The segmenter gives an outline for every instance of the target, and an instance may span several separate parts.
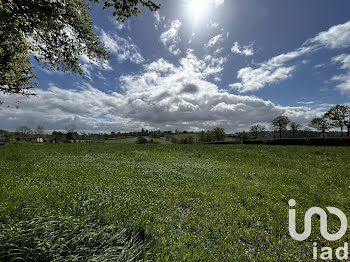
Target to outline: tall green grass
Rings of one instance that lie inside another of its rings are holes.
[[[2,225],[0,236],[0,259],[4,261],[31,261],[35,262],[60,261],[140,261],[145,248],[144,242],[136,235],[131,237],[125,229],[118,229],[113,225],[102,225],[96,222],[82,220],[72,217],[50,216],[48,217],[35,217],[29,220],[17,221],[12,221]]]
[[[338,207],[350,218],[349,198],[350,194],[350,148],[286,146],[242,145],[178,145],[68,144],[58,145],[17,145],[0,147],[0,253],[4,261],[14,261],[17,257],[23,260],[44,261],[98,261],[139,260],[166,261],[310,261],[312,257],[312,244],[315,240],[319,245],[337,247],[350,240],[349,233],[340,241],[328,243],[319,235],[317,218],[313,220],[315,230],[307,241],[297,243],[288,235],[288,201],[291,197],[297,201],[298,226],[302,229],[302,216],[309,207],[316,206],[322,207],[333,206]],[[336,231],[340,221],[330,216],[329,229]]]

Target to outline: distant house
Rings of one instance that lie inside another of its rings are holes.
[[[4,130],[0,130],[0,141],[6,140],[5,139],[5,131]]]
[[[21,141],[24,141],[29,142],[34,144],[38,143],[42,143],[44,142],[43,138],[30,138],[26,139],[21,139]]]

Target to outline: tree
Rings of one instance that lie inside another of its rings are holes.
[[[24,137],[28,136],[32,132],[30,128],[26,126],[21,126],[17,128],[17,132],[23,137]]]
[[[36,77],[33,72],[33,68],[29,57],[30,53],[45,69],[58,70],[68,73],[84,73],[78,61],[81,55],[85,55],[93,62],[105,63],[111,57],[92,29],[92,21],[90,15],[90,3],[83,0],[61,0],[57,1],[47,0],[8,0],[0,2],[0,92],[11,94],[34,95],[33,89],[38,86],[35,82]],[[150,0],[89,0],[90,2],[99,3],[103,2],[103,9],[114,8],[113,14],[117,20],[123,22],[129,17],[138,15],[140,11],[139,6],[141,4],[153,12],[161,7]]]
[[[257,124],[256,125],[252,125],[250,128],[250,132],[253,134],[254,138],[254,139],[258,139],[257,138],[261,133],[265,131],[265,127],[261,125]]]
[[[86,132],[81,132],[81,138],[82,140],[86,140],[87,139],[87,135]]]
[[[240,142],[243,143],[244,143],[244,141],[247,137],[247,135],[245,131],[237,133],[237,136]]]
[[[68,124],[65,128],[65,129],[67,133],[72,132],[74,132],[76,128],[75,124]]]
[[[103,10],[104,9],[108,9],[106,8],[114,7],[115,11],[113,12],[113,16],[116,16],[116,20],[123,22],[128,18],[132,16],[137,16],[140,12],[139,6],[137,5],[142,4],[142,6],[147,8],[152,11],[156,11],[160,8],[160,4],[157,4],[150,0],[103,0],[104,4]],[[100,3],[100,0],[90,0],[88,1],[92,1],[96,3]]]
[[[280,117],[276,117],[272,122],[273,127],[279,131],[279,135],[281,139],[282,137],[282,132],[286,130],[288,125],[290,122],[289,118],[285,116],[278,116]]]
[[[77,132],[73,131],[69,131],[65,136],[67,140],[77,140],[79,136],[79,134]]]
[[[293,137],[295,137],[296,132],[303,127],[302,126],[301,124],[294,123],[296,122],[291,122],[290,125],[291,131],[292,129]]]
[[[324,116],[332,121],[332,126],[337,127],[339,127],[341,131],[341,136],[343,136],[343,127],[345,126],[345,122],[348,110],[346,106],[342,105],[337,105],[328,110],[330,111],[328,111]]]
[[[43,135],[44,133],[44,127],[40,125],[38,125],[35,130],[35,134],[39,135]]]
[[[213,141],[224,141],[226,137],[226,135],[223,128],[215,127],[217,128],[215,128],[211,131],[210,132],[211,138],[212,136]]]
[[[75,132],[76,126],[73,124],[69,124],[65,127],[66,133],[67,131],[66,136],[65,134],[67,140],[76,140],[78,138],[78,134],[79,133]]]
[[[347,128],[347,136],[350,136],[350,106],[345,106],[346,108],[346,114],[344,123]]]
[[[308,137],[312,136],[313,132],[313,130],[311,128],[307,127],[305,127],[303,131],[304,137]]]
[[[12,137],[13,139],[14,134],[13,133],[8,131],[4,131],[4,136],[7,141],[9,141]]]
[[[58,142],[66,140],[65,139],[65,134],[61,132],[54,131],[53,133],[52,131],[52,136],[54,140],[54,141]]]
[[[322,132],[322,136],[325,137],[325,135],[326,131],[330,128],[330,124],[327,119],[328,118],[323,117],[321,118],[316,118],[312,119],[309,125],[309,126],[314,128],[319,131]]]
[[[205,131],[201,131],[199,134],[199,141],[202,143],[206,142],[206,135]]]

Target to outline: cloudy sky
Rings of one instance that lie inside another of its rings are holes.
[[[314,117],[321,114],[334,104],[350,103],[350,0],[286,0],[282,1],[270,0],[170,0],[162,2],[162,9],[155,14],[144,10],[139,17],[131,18],[124,24],[114,21],[110,11],[101,11],[101,6],[95,5],[93,9],[94,30],[110,51],[113,57],[106,65],[91,64],[86,57],[80,57],[86,79],[77,76],[43,70],[36,64],[35,71],[40,79],[36,97],[28,98],[0,95],[0,99],[9,104],[19,103],[21,108],[17,109],[3,107],[0,113],[0,129],[14,130],[22,124],[34,128],[40,124],[47,130],[63,130],[69,124],[74,124],[79,131],[96,132],[125,131],[146,129],[179,130],[206,130],[217,126],[224,127],[228,133],[248,129],[250,125],[257,123],[268,124],[275,117],[283,114],[305,126]]]

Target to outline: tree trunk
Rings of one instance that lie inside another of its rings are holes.
[[[347,136],[350,136],[350,126],[347,126]]]
[[[279,130],[280,136],[280,140],[282,137],[282,129]]]
[[[341,133],[341,137],[343,137],[343,127],[344,126],[340,125]]]
[[[325,131],[322,131],[322,135],[324,139],[325,137]]]

